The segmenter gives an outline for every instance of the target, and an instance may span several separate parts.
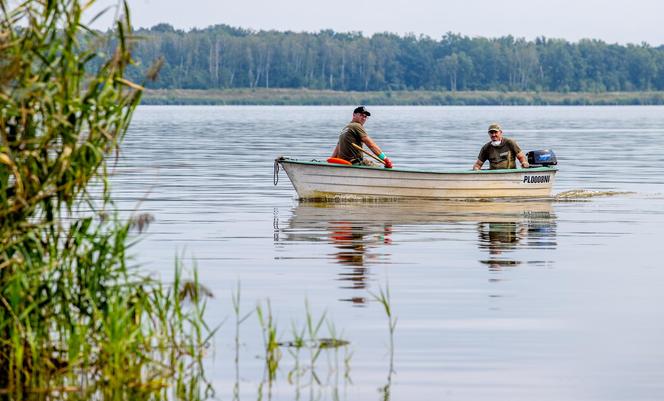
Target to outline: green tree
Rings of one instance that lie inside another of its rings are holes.
[[[651,51],[651,49],[646,43],[639,46],[628,45],[626,51],[628,63],[628,74],[629,80],[635,89],[640,90],[651,90],[657,75],[658,71],[656,60]]]
[[[662,89],[661,78],[664,72],[659,61],[664,49],[638,45],[610,45],[598,40],[585,39],[575,43],[560,39],[537,38],[534,42],[510,36],[495,38],[470,37],[447,32],[439,41],[423,36],[377,33],[368,38],[358,32],[342,33],[326,30],[315,33],[264,31],[253,31],[221,25],[185,32],[176,30],[168,24],[160,24],[152,28],[138,31],[146,40],[138,44],[134,53],[140,62],[136,70],[129,69],[130,77],[137,78],[148,69],[151,60],[162,54],[166,62],[159,80],[151,86],[158,88],[236,88],[271,87],[355,90],[434,89],[444,87],[456,90],[500,90],[603,91]]]

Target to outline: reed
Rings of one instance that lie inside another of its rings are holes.
[[[392,377],[395,372],[394,367],[394,337],[398,318],[393,313],[389,288],[389,284],[386,284],[384,289],[380,285],[378,294],[370,292],[370,294],[374,300],[381,304],[388,319],[389,339],[389,369],[386,384],[379,389],[382,395],[383,401],[388,401],[391,397],[391,389]]]
[[[265,359],[265,366],[269,384],[276,379],[276,375],[282,355],[278,338],[278,332],[277,325],[273,317],[272,313],[270,300],[268,299],[264,310],[260,303],[256,306],[256,311],[262,331],[264,345]]]
[[[393,315],[389,286],[386,284],[385,288],[379,286],[379,290],[378,294],[370,292],[370,294],[374,300],[381,304],[388,320],[389,338],[390,368],[391,372],[393,369],[394,345],[394,336],[396,328],[398,318]]]
[[[305,298],[305,317],[304,322],[299,324],[294,321],[291,324],[291,340],[278,342],[279,347],[286,349],[293,359],[293,364],[287,376],[288,383],[295,386],[295,399],[300,399],[302,389],[307,388],[309,392],[309,399],[320,399],[325,388],[331,386],[331,399],[338,399],[338,385],[340,368],[339,357],[339,351],[342,347],[345,354],[343,363],[345,368],[343,376],[346,383],[350,382],[350,354],[348,348],[350,343],[342,338],[325,312],[318,317],[312,312],[309,302]],[[319,369],[321,355],[327,355],[327,376],[321,376],[318,371],[324,369]],[[301,355],[303,351],[308,352],[308,360]],[[324,337],[322,331],[325,326],[328,330]]]
[[[195,272],[192,279],[184,279],[182,263],[176,262],[173,283],[166,284],[150,278],[128,265],[128,254],[135,234],[152,221],[148,214],[122,220],[115,211],[108,180],[109,160],[116,156],[144,87],[123,78],[131,60],[131,47],[136,40],[131,31],[130,13],[126,3],[111,36],[103,36],[86,27],[82,16],[94,1],[66,0],[43,1],[29,0],[22,2],[0,2],[0,230],[0,393],[14,399],[39,398],[136,400],[145,399],[201,399],[212,394],[203,374],[202,355],[213,331],[204,322],[206,291],[199,283]],[[156,77],[158,64],[150,71],[148,79]],[[108,56],[103,49],[112,49]]]
[[[478,91],[420,90],[360,91],[321,90],[308,88],[250,88],[216,89],[183,89],[148,89],[143,104],[163,105],[339,105],[367,104],[367,105],[454,106],[471,105],[476,106],[499,105],[503,106],[546,105],[664,105],[664,91],[590,92],[494,91],[490,90]]]
[[[241,287],[238,281],[237,288],[231,294],[233,309],[235,317],[235,336],[234,340],[235,350],[234,362],[235,370],[235,381],[233,389],[233,400],[240,400],[240,372],[239,368],[240,364],[240,325],[249,318],[252,313],[251,311],[243,315],[241,313]]]

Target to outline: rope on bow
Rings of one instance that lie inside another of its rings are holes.
[[[280,165],[280,161],[283,160],[283,157],[280,157],[275,159],[274,164],[273,178],[273,182],[275,186],[278,184],[279,178]]]

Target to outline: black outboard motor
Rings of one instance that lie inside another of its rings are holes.
[[[528,163],[532,166],[546,166],[557,165],[557,161],[555,153],[551,150],[539,150],[529,151],[526,155]]]

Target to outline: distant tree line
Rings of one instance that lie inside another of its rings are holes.
[[[177,30],[167,24],[160,24],[148,29],[140,29],[135,32],[145,39],[138,43],[133,53],[139,65],[131,72],[130,79],[142,76],[156,58],[163,57],[164,63],[154,88],[211,89],[240,88],[299,88],[368,91],[428,89],[457,91],[470,90],[585,92],[664,90],[664,46],[653,47],[645,43],[622,45],[587,39],[574,43],[561,39],[538,38],[532,41],[510,36],[495,38],[471,37],[450,33],[437,40],[424,36],[379,33],[367,38],[360,33],[340,33],[329,30],[313,33],[254,31],[222,25],[188,31]]]

